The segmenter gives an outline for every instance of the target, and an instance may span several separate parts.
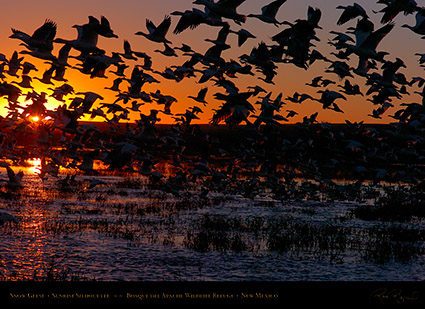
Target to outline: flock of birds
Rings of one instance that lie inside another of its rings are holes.
[[[269,185],[278,190],[281,179],[293,179],[297,171],[304,171],[319,181],[330,182],[328,172],[344,170],[362,180],[372,173],[373,180],[393,179],[416,183],[423,180],[425,174],[418,165],[425,157],[422,149],[425,118],[425,79],[420,77],[407,78],[400,70],[406,66],[401,58],[388,59],[392,55],[379,49],[379,43],[394,29],[397,14],[415,15],[415,25],[402,25],[420,37],[425,36],[425,10],[413,0],[378,0],[384,7],[374,14],[381,14],[381,25],[377,29],[364,8],[358,4],[336,7],[340,12],[337,27],[352,23],[345,31],[330,31],[333,37],[328,43],[335,51],[326,57],[315,47],[322,14],[319,8],[307,7],[307,17],[293,22],[277,20],[277,14],[287,0],[271,1],[255,14],[242,15],[237,9],[246,0],[195,0],[197,7],[172,13],[156,25],[152,20],[146,20],[146,31],[136,31],[136,35],[164,47],[154,51],[172,59],[188,59],[181,64],[170,66],[161,72],[154,69],[152,58],[146,52],[132,50],[129,40],[124,40],[123,50],[109,55],[97,45],[99,36],[114,39],[118,38],[107,18],[90,16],[86,24],[73,26],[78,31],[75,39],[56,38],[57,24],[49,19],[31,35],[13,28],[10,38],[18,40],[25,50],[15,53],[9,58],[0,53],[0,97],[6,98],[8,114],[0,119],[0,164],[8,170],[7,187],[20,188],[23,174],[14,173],[8,161],[18,162],[34,156],[43,159],[40,177],[57,176],[60,167],[76,168],[86,173],[96,173],[92,163],[99,159],[112,168],[132,170],[162,182],[165,189],[175,193],[184,180],[205,178],[223,188],[243,170],[254,170],[258,173],[241,187],[247,189],[259,185],[258,176],[271,177]],[[329,124],[317,122],[318,112],[304,117],[298,128],[297,139],[285,138],[279,134],[279,124],[298,114],[295,110],[281,108],[288,103],[301,104],[307,100],[319,102],[322,108],[344,113],[337,103],[352,96],[369,96],[374,108],[369,117],[380,118],[393,106],[393,98],[400,99],[415,87],[423,88],[414,92],[422,96],[422,102],[402,104],[392,117],[398,122],[382,132],[363,124],[347,122],[349,133]],[[317,60],[329,64],[326,73],[335,75],[337,82],[319,75],[306,85],[317,90],[318,96],[295,92],[290,96],[276,95],[263,89],[274,82],[280,64],[289,64],[308,70]],[[208,104],[208,83],[224,91],[213,94],[214,99],[224,103],[214,111],[210,124],[226,123],[230,128],[246,122],[245,137],[229,145],[224,145],[192,123]],[[277,26],[280,32],[271,37],[271,46],[261,41],[247,54],[240,55],[238,60],[226,60],[221,54],[232,47],[227,42],[228,35],[237,35],[238,47],[257,37],[243,27],[248,18]],[[161,91],[147,92],[143,89],[144,84],[161,83],[159,77],[177,82],[187,78],[194,78],[200,86],[199,92],[186,98],[195,104],[184,113],[172,114],[172,107],[179,100]],[[72,68],[92,78],[109,78],[110,73],[116,76],[107,90],[116,92],[116,102],[104,103],[102,94],[76,91],[66,78],[66,72]],[[172,15],[176,20],[173,33],[177,35],[185,31],[193,31],[202,24],[219,29],[216,39],[205,39],[213,45],[204,53],[195,52],[189,45],[173,46],[168,33],[172,25]],[[179,171],[177,176],[168,178],[154,170],[159,156],[166,157]],[[110,128],[110,132],[100,132],[96,125],[83,124],[78,121],[85,115],[103,118]],[[256,76],[260,85],[250,86],[243,92],[234,81],[241,75]],[[175,122],[165,134],[160,134],[155,125],[160,122],[159,113],[171,115]],[[31,77],[39,69],[27,59],[27,55],[44,61],[49,66],[41,76]],[[127,123],[124,132],[120,131],[120,122],[129,120],[130,113],[140,113],[140,118],[134,126]],[[229,165],[223,169],[212,167],[212,157],[229,158]],[[32,84],[34,78],[50,87],[51,93],[37,92]],[[32,144],[22,149],[17,146],[19,136],[33,136]],[[50,96],[61,104],[54,111],[45,107]],[[162,107],[143,114],[140,107],[154,103]],[[351,81],[355,78],[365,80],[366,92]],[[425,54],[417,53],[419,65],[425,65]],[[358,60],[356,68],[348,65],[353,57]],[[20,78],[20,81],[7,82],[8,77]],[[400,162],[404,163],[402,171],[394,168]],[[53,54],[54,46],[60,46],[57,56]],[[136,63],[126,75],[131,60]],[[123,82],[128,83],[127,91],[122,90]],[[71,66],[69,59],[78,63]],[[255,105],[260,105],[258,114]],[[71,51],[79,52],[76,57]]]

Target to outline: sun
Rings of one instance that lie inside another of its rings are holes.
[[[27,162],[29,165],[29,171],[33,174],[39,174],[41,171],[42,167],[42,163],[40,158],[30,158],[32,159],[28,159]]]
[[[38,116],[34,116],[30,118],[32,122],[36,122],[40,121],[40,117]]]

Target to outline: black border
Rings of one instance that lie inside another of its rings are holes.
[[[284,305],[319,305],[323,304],[352,305],[356,304],[389,305],[425,305],[425,282],[153,282],[147,281],[145,282],[0,282],[0,300],[2,304],[15,305],[25,304],[29,305],[53,304],[57,305],[116,304],[141,306],[150,304],[193,305],[207,304]]]

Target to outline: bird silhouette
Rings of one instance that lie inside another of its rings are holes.
[[[23,61],[24,57],[19,57],[17,51],[14,51],[12,55],[7,64],[8,64],[8,69],[6,72],[8,75],[13,76],[18,76],[17,73],[18,71],[21,67],[21,62]]]
[[[356,45],[346,44],[348,52],[353,52],[358,56],[363,59],[367,59],[371,58],[377,60],[382,60],[382,54],[378,53],[376,50],[377,47],[382,40],[394,27],[394,23],[389,23],[374,31],[373,30],[373,25],[369,20],[363,19],[359,21],[355,31],[356,37]]]
[[[172,12],[171,15],[180,16],[179,20],[175,27],[173,31],[174,34],[178,34],[182,33],[185,29],[190,29],[192,30],[196,28],[201,24],[205,24],[211,26],[217,26],[221,27],[229,24],[222,20],[221,16],[216,15],[214,14],[210,14],[209,9],[206,8],[205,12],[195,8],[191,10],[187,10],[183,12],[177,11]]]
[[[321,93],[321,97],[319,99],[315,98],[311,99],[321,103],[322,104],[322,108],[325,109],[332,107],[332,104],[335,108],[335,102],[337,99],[341,99],[346,100],[346,97],[338,92],[326,89],[327,90],[319,90],[318,93]]]
[[[381,19],[382,24],[390,22],[400,13],[403,12],[405,16],[411,14],[417,9],[417,5],[416,1],[412,0],[381,0],[377,2],[385,5],[386,6],[379,11],[374,13],[383,13],[383,15]]]
[[[19,39],[24,42],[26,47],[27,47],[31,50],[44,50],[50,52],[53,50],[53,41],[56,35],[57,29],[57,24],[50,20],[46,20],[43,25],[36,29],[32,35],[29,35],[21,31],[12,28],[13,33],[9,38]]]
[[[403,24],[401,27],[407,28],[414,32],[415,33],[421,35],[425,35],[425,8],[418,8],[415,18],[416,22],[414,26],[411,26],[407,24]]]
[[[286,1],[287,0],[276,0],[262,7],[261,12],[262,10],[261,14],[248,14],[247,17],[257,18],[262,21],[266,23],[274,24],[276,26],[282,25],[283,23],[276,20],[276,16],[280,8]]]
[[[151,20],[147,19],[146,22],[146,27],[148,31],[148,33],[143,32],[139,31],[134,34],[139,35],[146,37],[149,40],[154,42],[163,43],[167,43],[171,44],[171,42],[167,39],[165,37],[171,25],[171,18],[170,16],[166,16],[162,22],[157,27]]]
[[[358,17],[368,18],[367,12],[365,10],[362,6],[357,3],[352,4],[354,5],[350,5],[346,6],[340,5],[335,8],[340,9],[344,10],[343,11],[340,16],[337,22],[337,25],[342,25],[353,19],[357,18]]]
[[[84,56],[93,52],[102,52],[103,50],[97,47],[98,39],[99,32],[98,31],[100,24],[99,20],[92,16],[89,16],[89,22],[85,24],[81,25],[74,25],[73,28],[76,28],[78,33],[77,38],[73,40],[69,40],[60,38],[57,38],[52,42],[65,44],[81,52],[81,56]]]
[[[24,175],[23,171],[19,171],[18,173],[15,173],[10,166],[6,166],[7,173],[8,177],[8,180],[5,187],[11,190],[18,190],[23,188],[22,179]]]
[[[194,96],[189,95],[188,98],[190,98],[200,103],[203,103],[205,107],[206,104],[207,106],[207,103],[205,99],[206,95],[208,91],[208,87],[205,87],[200,90],[199,91],[196,97]]]
[[[246,0],[220,0],[216,2],[208,0],[196,0],[192,3],[203,5],[208,8],[210,12],[221,17],[226,18],[233,20],[237,24],[245,23],[246,19],[246,16],[237,12],[237,8]]]

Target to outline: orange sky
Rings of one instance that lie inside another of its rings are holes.
[[[9,58],[15,50],[20,51],[24,49],[18,40],[8,38],[12,27],[30,34],[48,18],[59,24],[56,38],[75,39],[77,32],[71,25],[87,23],[89,14],[98,18],[102,15],[107,17],[119,38],[109,38],[99,37],[98,47],[106,50],[108,56],[113,52],[123,52],[123,40],[129,40],[133,50],[145,52],[152,57],[154,70],[161,71],[173,64],[182,65],[188,58],[183,56],[170,58],[155,52],[154,49],[163,49],[162,44],[154,43],[133,34],[141,30],[145,31],[145,19],[149,18],[156,24],[160,23],[165,15],[177,10],[182,11],[196,7],[202,9],[202,6],[192,4],[192,0],[171,0],[75,1],[59,1],[49,0],[35,1],[26,0],[22,1],[2,3],[2,18],[0,22],[1,52]],[[320,102],[306,101],[300,105],[289,102],[280,110],[283,116],[287,108],[296,111],[300,114],[291,119],[291,123],[302,121],[303,117],[319,111],[318,120],[328,122],[361,121],[377,123],[387,123],[395,120],[388,116],[394,113],[401,102],[420,102],[420,97],[412,92],[420,90],[415,86],[409,89],[411,95],[392,102],[395,106],[384,115],[382,121],[368,116],[374,107],[372,103],[367,101],[367,97],[347,96],[348,101],[338,101],[338,104],[345,114],[337,113],[331,110],[322,110]],[[233,80],[241,91],[247,91],[246,87],[258,85],[271,92],[274,99],[281,92],[285,98],[295,92],[306,93],[318,98],[317,88],[312,88],[304,85],[315,77],[320,75],[340,83],[335,74],[324,72],[329,64],[318,61],[307,70],[301,69],[291,64],[278,64],[278,74],[274,79],[275,85],[271,85],[259,80],[260,72],[254,77],[240,77]],[[146,84],[142,90],[153,93],[159,88],[163,94],[173,95],[179,101],[170,108],[173,113],[184,113],[187,107],[197,105],[203,109],[205,113],[198,115],[202,118],[195,123],[208,123],[215,109],[222,103],[213,99],[212,95],[225,89],[214,86],[212,82],[200,85],[195,82],[200,78],[185,79],[179,83],[163,79],[161,76],[149,73],[162,82],[158,84]],[[329,53],[335,50],[326,43],[334,36],[328,32],[332,30],[344,32],[348,26],[355,26],[356,22],[352,21],[342,26],[337,26],[336,21],[342,11],[336,9],[336,5],[348,5],[354,2],[343,0],[337,2],[329,1],[302,1],[288,0],[281,8],[277,16],[278,20],[293,21],[306,18],[308,5],[319,8],[323,11],[320,23],[323,29],[317,31],[317,35],[321,40],[315,48],[325,55],[335,60]],[[390,53],[385,59],[394,61],[397,57],[403,59],[408,68],[399,70],[409,78],[423,75],[423,68],[419,67],[417,53],[425,52],[422,47],[423,43],[420,36],[401,26],[406,23],[412,25],[416,22],[414,15],[405,16],[400,15],[395,18],[396,28],[378,45],[378,50],[384,50]],[[222,56],[225,60],[236,59],[244,53],[249,54],[252,48],[262,41],[273,45],[270,37],[283,30],[286,26],[275,27],[250,17],[241,27],[230,21],[231,29],[238,30],[242,27],[254,34],[258,38],[249,40],[241,47],[237,47],[237,37],[230,34],[227,42],[233,47],[223,52]],[[177,36],[171,33],[180,17],[172,15],[172,25],[167,36],[175,48],[184,43],[190,45],[196,52],[203,53],[213,44],[203,41],[207,38],[215,39],[220,29],[207,26],[200,26],[193,30],[187,30]],[[74,69],[68,69],[65,76],[76,91],[92,91],[101,94],[105,99],[97,102],[113,103],[116,93],[103,88],[111,86],[115,75],[107,73],[108,79],[92,79]],[[380,27],[379,20],[382,15],[371,12],[380,10],[383,6],[372,1],[356,1],[365,8],[375,25],[375,29]],[[248,0],[237,9],[241,14],[259,13],[262,6],[272,1]],[[186,97],[189,95],[196,96],[197,92],[207,85],[209,89],[207,99],[210,105],[204,106]],[[30,73],[32,77],[40,77],[49,66],[30,56],[25,55],[25,60],[35,64],[40,71]],[[44,91],[50,94],[49,87],[33,79],[34,89],[38,92]],[[162,109],[155,103],[144,105],[141,109],[143,113],[148,114],[150,109]],[[130,67],[126,71],[127,77],[136,63],[142,64],[143,60],[138,61],[125,60]],[[360,84],[363,93],[367,90],[363,79],[356,78],[349,81]],[[52,110],[61,103],[51,97],[47,106]],[[172,123],[173,119],[169,116],[161,114],[162,123]],[[357,65],[357,57],[353,56],[349,64],[354,67]],[[330,85],[329,90],[341,90],[335,85]],[[59,49],[62,44],[55,44],[54,55]],[[21,80],[7,76],[8,82]],[[127,84],[123,82],[120,88],[125,92]],[[1,99],[0,105],[7,105],[6,99]],[[132,114],[131,119],[139,119],[138,114]],[[2,107],[0,113],[5,116],[6,110]],[[70,64],[77,64],[77,60],[69,60]],[[55,87],[60,86],[62,82],[55,82]],[[249,101],[254,104],[257,100],[253,98]],[[78,55],[78,52],[72,51],[71,55]],[[110,67],[110,72],[116,68]]]

